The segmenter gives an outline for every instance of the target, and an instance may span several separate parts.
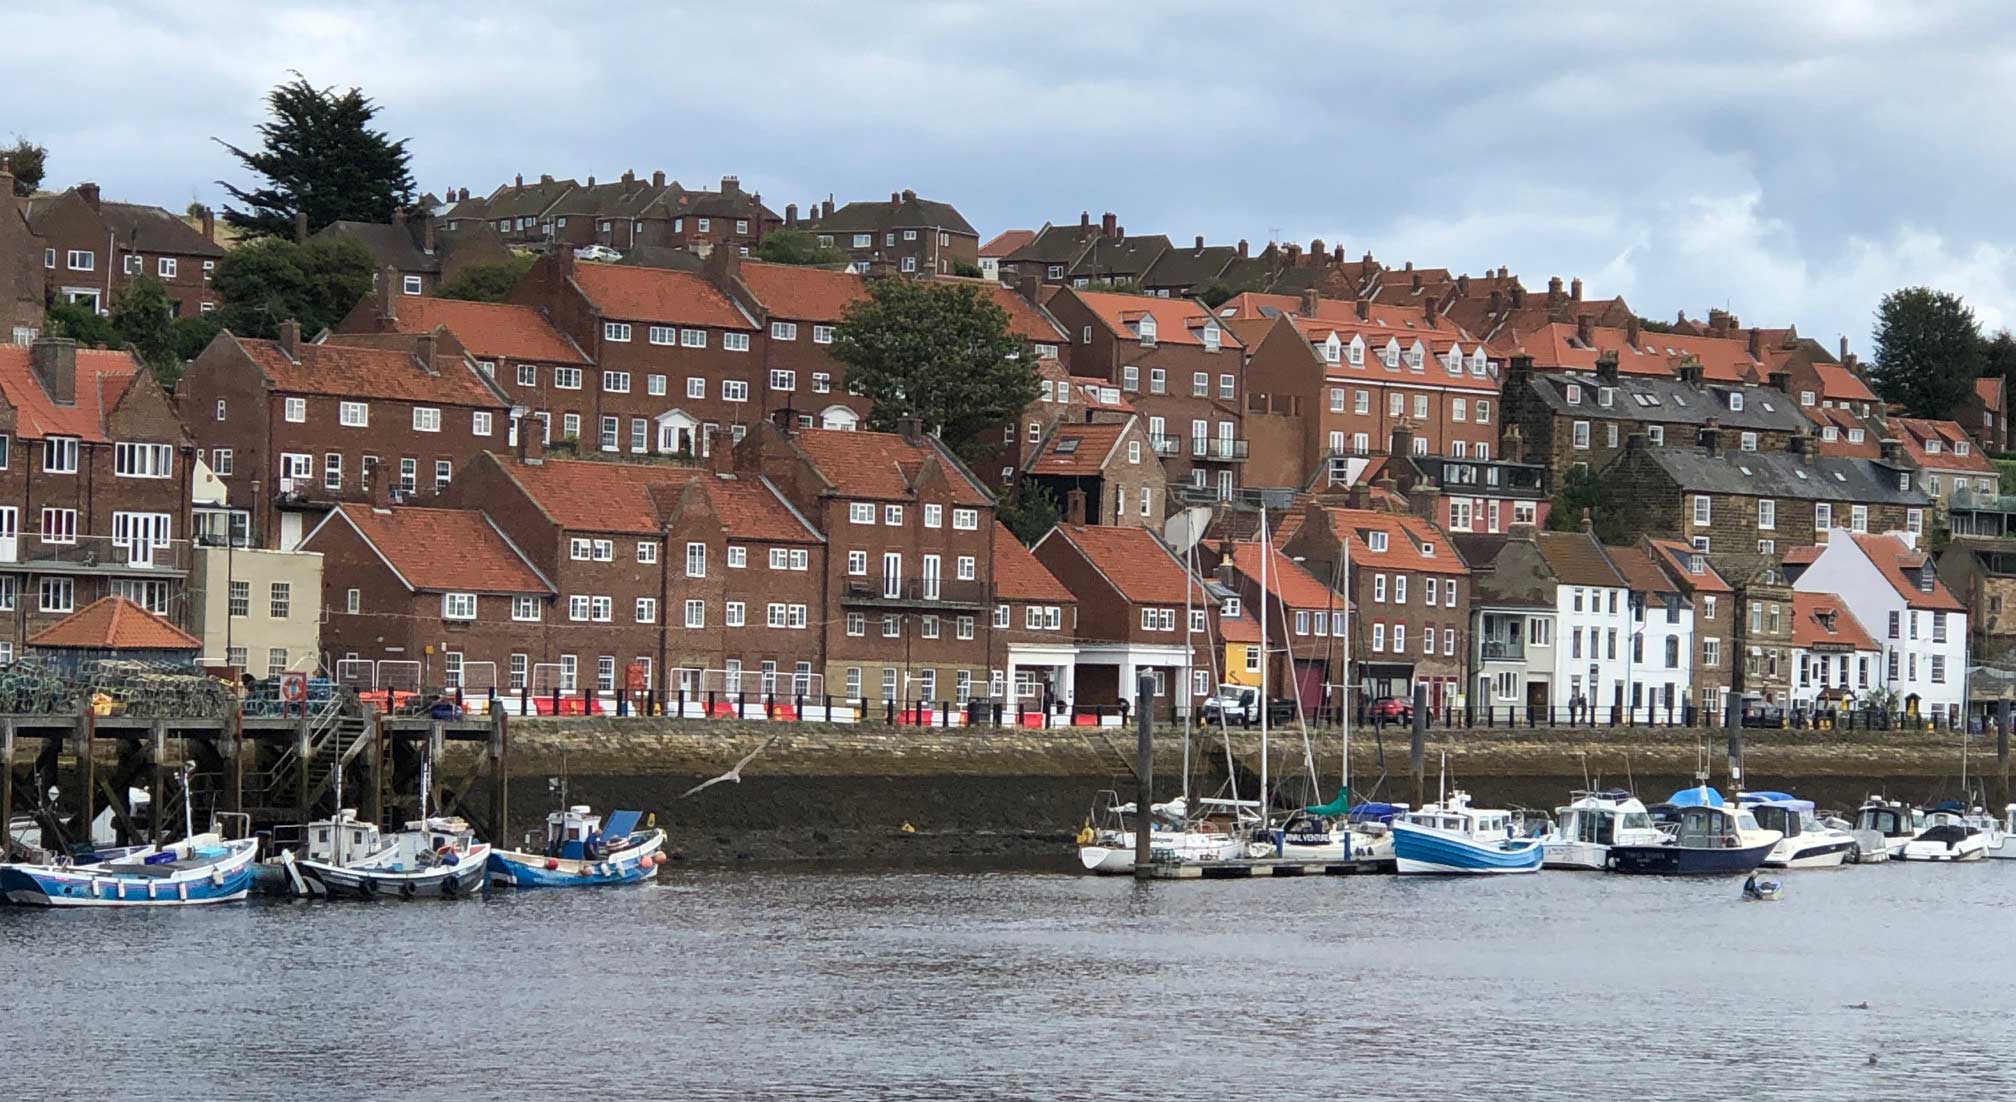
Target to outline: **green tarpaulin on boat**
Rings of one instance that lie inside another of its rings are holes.
[[[1340,791],[1333,800],[1325,804],[1305,807],[1304,811],[1311,814],[1322,816],[1337,816],[1344,815],[1348,809],[1348,791]]]

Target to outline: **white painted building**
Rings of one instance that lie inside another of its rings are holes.
[[[1794,599],[1792,700],[1796,709],[1826,711],[1836,707],[1853,708],[1879,680],[1884,655],[1867,629],[1848,609],[1844,600],[1835,594],[1795,590]]]
[[[1633,712],[1657,721],[1682,719],[1691,692],[1696,612],[1687,593],[1658,560],[1639,547],[1609,547],[1604,549],[1629,588],[1631,650],[1626,672],[1627,700]]]
[[[1965,695],[1968,633],[1964,607],[1938,579],[1933,559],[1915,548],[1916,536],[1906,533],[1864,534],[1833,528],[1815,561],[1793,581],[1797,593],[1834,593],[1870,635],[1880,655],[1867,690],[1858,690],[1858,698],[1877,689],[1894,690],[1899,711],[1937,717],[1958,709]]]

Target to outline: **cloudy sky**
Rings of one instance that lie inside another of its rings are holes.
[[[0,137],[27,136],[50,147],[50,185],[96,179],[110,196],[182,208],[193,198],[216,203],[236,166],[211,137],[251,144],[264,90],[296,68],[318,84],[359,85],[383,105],[382,124],[410,141],[420,186],[487,191],[517,173],[606,178],[661,168],[691,186],[734,174],[771,204],[880,196],[905,187],[955,203],[984,234],[1113,210],[1131,233],[1344,243],[1350,253],[1472,272],[1506,264],[1537,289],[1552,275],[1583,277],[1591,295],[1625,294],[1640,314],[1662,319],[1726,305],[1748,324],[1791,324],[1830,344],[1843,333],[1863,352],[1874,303],[1893,287],[1923,282],[1962,293],[1989,327],[2016,321],[2016,206],[2005,199],[2016,158],[2016,25],[1997,4],[1850,2],[1775,5],[1622,3],[1307,5],[1004,3],[491,3],[447,9],[398,3],[101,3],[18,0],[9,5],[11,94],[0,108]]]

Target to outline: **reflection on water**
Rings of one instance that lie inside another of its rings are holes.
[[[1347,1089],[1353,1098],[1776,1097],[2006,1096],[2016,1083],[2016,1017],[2008,1010],[2016,863],[1954,867],[1883,867],[1787,873],[1784,902],[1742,904],[1736,880],[1679,881],[1564,873],[1474,881],[1368,878],[1143,884],[1042,873],[682,870],[640,888],[510,895],[469,903],[256,904],[182,911],[71,913],[0,909],[0,1003],[9,1036],[0,1058],[13,1097],[267,1099],[850,1098],[1093,1097],[1151,1087],[1171,1097],[1274,1098]]]

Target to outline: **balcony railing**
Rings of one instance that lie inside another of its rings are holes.
[[[46,543],[34,534],[20,537],[0,537],[0,565],[56,573],[187,572],[191,558],[191,544],[189,540],[152,541],[144,539],[116,542],[112,537],[80,535],[71,543]]]
[[[1525,657],[1525,645],[1523,640],[1485,640],[1480,643],[1480,657],[1484,660],[1524,661]]]
[[[941,579],[932,583],[920,578],[904,579],[891,586],[886,579],[852,579],[847,582],[841,598],[843,604],[889,606],[924,606],[937,605],[967,607],[978,609],[988,607],[985,587],[978,581],[951,580]]]
[[[1249,442],[1243,438],[1214,438],[1198,437],[1192,441],[1192,457],[1215,461],[1242,461],[1248,458]]]
[[[1176,435],[1156,434],[1150,434],[1149,439],[1155,454],[1162,457],[1173,457],[1181,454],[1182,448],[1182,438]]]

